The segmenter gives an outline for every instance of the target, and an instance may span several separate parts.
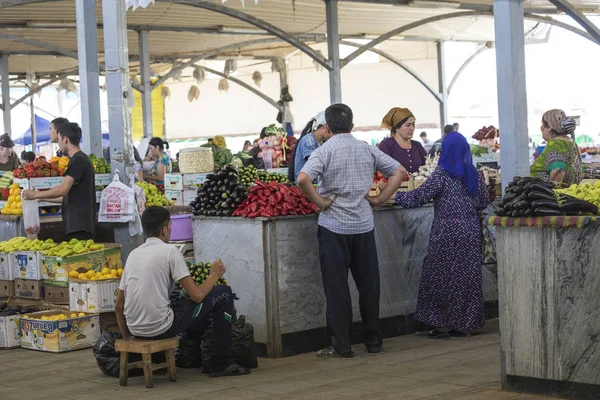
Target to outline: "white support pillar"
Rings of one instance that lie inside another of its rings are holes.
[[[342,99],[341,90],[341,63],[339,49],[339,44],[340,40],[339,36],[338,11],[338,0],[325,0],[327,28],[327,38],[329,62],[333,68],[329,71],[330,95],[331,104],[341,103]]]
[[[76,0],[77,37],[79,70],[82,125],[82,150],[88,154],[94,154],[99,157],[103,156],[99,77],[99,64],[98,57],[96,7],[95,2],[86,0]]]
[[[118,170],[121,182],[129,186],[134,185],[134,166],[131,129],[131,115],[128,103],[129,89],[130,82],[129,77],[128,50],[126,18],[126,0],[103,0],[102,4],[105,56],[107,96],[108,102],[111,165],[113,173]],[[115,242],[122,245],[122,259],[126,260],[130,252],[141,243],[141,235],[132,238],[129,233],[128,224],[115,224]]]
[[[529,162],[526,83],[524,23],[524,15],[523,0],[494,0],[494,9],[498,100],[499,128],[502,133],[500,156],[502,173],[502,184],[503,190],[515,176],[529,176]]]
[[[143,137],[148,138],[152,138],[154,134],[153,131],[152,106],[152,88],[150,80],[150,62],[148,40],[148,30],[142,30],[138,32],[139,55],[141,86],[143,88],[143,92],[141,93],[142,103]]]
[[[446,82],[445,67],[445,45],[443,41],[439,41],[437,44],[437,60],[438,82],[438,89],[440,94],[441,100],[439,103],[440,123],[440,127],[443,131],[445,125],[449,124],[448,117],[447,102],[448,94]]]
[[[2,94],[3,115],[3,119],[4,133],[11,135],[11,114],[10,91],[9,71],[8,60],[8,55],[0,54],[0,82]]]

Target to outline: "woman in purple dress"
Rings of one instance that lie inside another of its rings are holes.
[[[469,146],[465,138],[459,133],[453,132],[445,137],[442,144],[443,149],[437,168],[421,187],[413,191],[397,193],[395,199],[397,204],[407,208],[419,207],[433,199],[435,216],[429,239],[428,254],[423,267],[415,319],[434,328],[428,336],[437,338],[449,338],[449,336],[470,336],[470,332],[485,325],[482,288],[482,231],[478,212],[486,208],[489,203],[488,193],[483,179],[478,173],[473,165]],[[374,205],[379,205],[377,197]]]
[[[405,108],[392,108],[383,119],[381,127],[386,129],[390,129],[391,137],[383,140],[379,146],[380,150],[401,163],[409,173],[414,173],[419,171],[419,167],[425,165],[426,161],[427,153],[421,143],[412,139],[415,129],[415,117],[409,109]]]

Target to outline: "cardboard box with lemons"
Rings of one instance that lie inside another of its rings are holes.
[[[49,310],[21,316],[20,320],[21,334],[21,348],[50,352],[65,352],[79,349],[92,347],[98,339],[100,335],[100,323],[98,314],[88,314],[81,312],[76,312],[60,310]]]
[[[115,271],[122,269],[121,250],[121,246],[117,244],[106,244],[104,249],[81,254],[64,257],[42,255],[42,270],[44,279],[49,285],[56,286],[69,287],[69,278],[74,279],[82,279],[81,274],[85,275],[92,271],[93,273],[100,272],[106,269]],[[118,279],[118,276],[113,277]]]

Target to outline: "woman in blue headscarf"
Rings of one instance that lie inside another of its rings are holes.
[[[436,169],[423,185],[414,191],[397,193],[395,200],[397,204],[407,208],[418,207],[432,200],[434,201],[434,219],[429,240],[428,254],[423,267],[415,319],[434,328],[428,335],[433,338],[448,338],[452,336],[470,336],[470,332],[485,325],[482,288],[482,229],[478,213],[488,206],[490,200],[484,181],[473,165],[469,146],[465,138],[460,133],[452,132],[445,137],[442,143],[442,152]]]

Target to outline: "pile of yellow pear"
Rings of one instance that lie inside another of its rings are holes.
[[[90,270],[85,273],[80,273],[77,271],[69,271],[69,277],[75,279],[94,281],[98,281],[114,279],[118,279],[122,276],[123,272],[123,268],[115,269],[110,269],[105,267],[100,271],[97,272],[93,270]]]
[[[0,252],[9,253],[16,251],[47,251],[56,247],[57,246],[52,239],[48,239],[45,241],[37,240],[30,240],[24,237],[15,237],[7,241],[0,242]]]

